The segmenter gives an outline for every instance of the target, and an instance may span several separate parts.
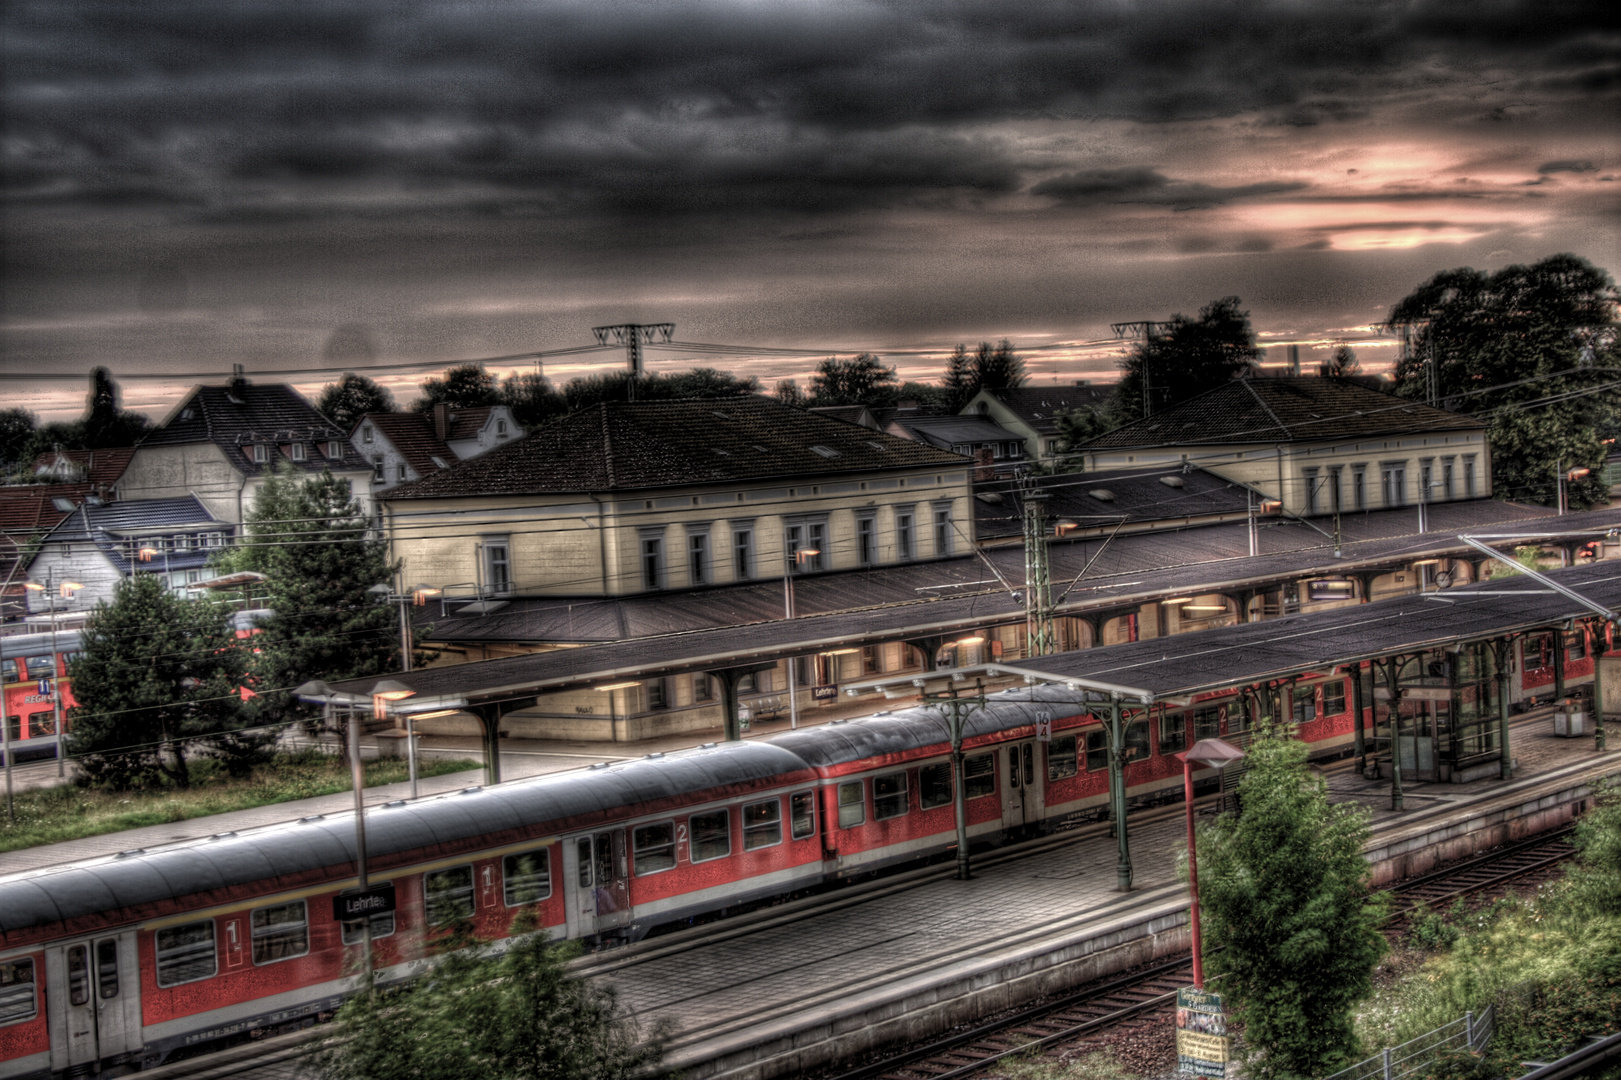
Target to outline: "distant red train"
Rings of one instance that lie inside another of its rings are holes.
[[[76,703],[72,696],[67,664],[76,656],[80,646],[80,633],[75,630],[56,633],[39,633],[0,637],[0,679],[4,685],[4,722],[13,763],[56,758],[59,752],[59,736],[53,688],[59,683],[63,694],[62,710],[64,716]]]
[[[448,924],[465,921],[481,938],[502,938],[519,909],[530,909],[553,938],[628,939],[705,914],[947,854],[955,844],[948,728],[936,711],[914,708],[741,742],[724,743],[377,808],[366,815],[372,884],[392,884],[397,908],[371,917],[375,967],[389,980],[420,971]],[[158,1064],[179,1050],[313,1023],[353,989],[365,923],[338,919],[333,900],[356,887],[352,817],[338,814],[0,878],[0,1076],[43,1076],[99,1067],[105,1076]],[[1101,723],[1072,694],[1050,686],[999,691],[967,719],[964,768],[970,841],[983,846],[1103,815],[1107,799],[1107,746]],[[1171,756],[1199,737],[1242,735],[1253,709],[1232,690],[1128,726],[1127,792],[1138,801],[1180,797],[1181,765]],[[1346,752],[1353,738],[1351,675],[1329,671],[1282,687],[1274,701],[1320,757]],[[1567,641],[1566,677],[1580,680],[1582,659]]]

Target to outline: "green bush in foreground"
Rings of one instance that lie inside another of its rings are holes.
[[[427,974],[400,986],[354,996],[338,1011],[332,1036],[313,1062],[314,1074],[330,1080],[462,1080],[468,1078],[544,1080],[621,1080],[651,1074],[663,1055],[664,1029],[658,1029],[646,1041],[620,1008],[612,988],[569,976],[565,964],[579,952],[577,944],[551,945],[541,933],[512,939],[508,948],[497,955],[484,945],[442,955]],[[513,928],[520,933],[533,926],[533,916]]]
[[[1210,947],[1223,950],[1211,957],[1210,968],[1223,976],[1221,991],[1233,999],[1235,1017],[1245,1025],[1247,1075],[1262,1080],[1291,1076],[1323,1076],[1356,1058],[1358,1046],[1352,1019],[1352,1007],[1371,992],[1371,970],[1386,948],[1378,929],[1384,910],[1382,897],[1367,896],[1370,868],[1362,852],[1368,835],[1367,812],[1347,804],[1330,805],[1324,782],[1306,769],[1307,747],[1286,733],[1262,729],[1249,749],[1249,769],[1238,787],[1241,813],[1223,817],[1201,835],[1200,885]]]

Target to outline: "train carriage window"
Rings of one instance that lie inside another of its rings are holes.
[[[1292,696],[1293,704],[1293,722],[1298,723],[1305,723],[1316,719],[1316,685],[1294,687]]]
[[[743,809],[743,830],[744,850],[748,851],[781,843],[782,836],[780,799],[775,799],[746,805]]]
[[[676,861],[674,827],[672,821],[640,826],[633,830],[633,845],[635,873],[640,876],[673,868]]]
[[[690,833],[690,860],[694,863],[725,857],[730,854],[729,812],[721,809],[702,814],[694,815],[689,819]]]
[[[254,964],[259,965],[304,955],[309,952],[306,903],[300,901],[254,909],[252,913],[252,952]]]
[[[99,997],[104,1000],[117,997],[119,992],[119,978],[116,940],[109,939],[98,942],[96,950],[96,969]]]
[[[983,754],[966,758],[964,762],[965,798],[970,799],[992,795],[996,792],[994,758],[992,754]]]
[[[1181,752],[1187,749],[1187,714],[1182,712],[1162,714],[1160,719],[1159,750],[1162,755]]]
[[[370,915],[372,940],[391,936],[395,931],[395,912]],[[365,928],[362,920],[345,920],[341,924],[341,938],[343,946],[354,945],[363,942]]]
[[[1148,724],[1145,718],[1125,725],[1123,761],[1129,763],[1144,760],[1150,756],[1150,742]]]
[[[1206,739],[1219,737],[1221,732],[1222,706],[1212,706],[1195,710],[1193,714],[1193,738],[1195,742]]]
[[[459,919],[472,918],[476,908],[473,867],[467,865],[426,873],[423,879],[427,921],[430,926],[443,926]]]
[[[1075,735],[1053,736],[1047,747],[1047,777],[1050,782],[1077,775],[1077,739]]]
[[[1086,768],[1089,772],[1107,769],[1109,758],[1108,737],[1105,731],[1100,729],[1086,732]]]
[[[904,771],[875,777],[873,783],[874,820],[886,820],[905,815],[909,811],[907,775]]]
[[[516,907],[544,900],[551,896],[551,887],[549,849],[541,849],[507,856],[502,859],[502,870],[505,906]]]
[[[1579,660],[1586,658],[1586,636],[1584,631],[1580,630],[1564,632],[1564,642],[1568,660]]]
[[[582,837],[576,840],[578,887],[583,888],[589,888],[593,884],[592,861],[592,840],[588,837]]]
[[[210,977],[216,973],[216,952],[215,929],[213,919],[194,922],[158,930],[155,936],[157,982],[159,987],[169,987]]]
[[[56,667],[53,654],[43,654],[25,657],[24,660],[27,680],[37,680],[55,677]]]
[[[924,766],[919,769],[919,804],[921,809],[927,810],[950,804],[952,800],[952,767],[948,761]]]
[[[838,785],[839,823],[840,828],[849,828],[863,823],[865,819],[864,792],[864,785],[862,781],[854,781]]]
[[[1347,711],[1346,695],[1346,683],[1342,678],[1323,684],[1324,697],[1323,712],[1324,716],[1333,716],[1342,714]]]
[[[7,658],[0,662],[0,676],[6,684],[22,681],[17,659]]]
[[[0,962],[0,1026],[30,1019],[37,1015],[38,1003],[33,958]]]
[[[806,839],[815,833],[815,798],[813,792],[801,792],[791,796],[791,835],[794,840]]]
[[[90,975],[89,970],[88,945],[75,945],[68,948],[66,952],[67,981],[70,1004],[77,1006],[85,1005],[89,1001],[90,991]]]

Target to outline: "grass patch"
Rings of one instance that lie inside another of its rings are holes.
[[[985,1073],[985,1080],[1081,1080],[1135,1080],[1135,1076],[1110,1055],[1101,1051],[1094,1051],[1070,1061],[1047,1060],[1038,1054],[1005,1058]]]
[[[70,784],[21,791],[15,795],[15,826],[0,819],[0,852],[8,851],[347,791],[351,789],[350,771],[339,758],[313,749],[279,753],[245,779],[232,779],[210,759],[199,759],[191,762],[192,785],[189,789],[170,788],[151,791],[114,792],[83,788]],[[408,762],[396,759],[365,761],[365,784],[367,788],[408,780]],[[478,761],[456,758],[423,757],[418,760],[419,779],[481,767]]]

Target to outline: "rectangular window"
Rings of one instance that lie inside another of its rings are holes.
[[[1077,746],[1077,736],[1069,735],[1053,736],[1047,747],[1047,777],[1049,782],[1055,781],[1076,775],[1078,771]]]
[[[753,576],[753,529],[734,525],[732,531],[733,571],[735,580],[750,580]]]
[[[466,865],[427,873],[424,877],[425,908],[427,921],[430,926],[443,926],[458,920],[470,918],[475,914],[474,876],[472,866]]]
[[[965,758],[964,765],[965,799],[972,799],[995,794],[995,762],[992,754],[983,754]]]
[[[634,829],[632,834],[635,874],[641,876],[674,868],[676,861],[675,848],[674,825],[671,821],[640,826]]]
[[[1344,679],[1338,679],[1323,684],[1323,692],[1324,696],[1323,711],[1323,716],[1334,716],[1343,714],[1347,711],[1346,696],[1346,685]]]
[[[379,483],[386,482],[385,462],[382,455],[374,456],[373,463],[373,481]]]
[[[1343,468],[1339,466],[1334,466],[1329,469],[1326,483],[1328,487],[1326,502],[1327,506],[1336,514],[1342,511],[1342,476]]]
[[[1448,457],[1443,460],[1442,466],[1441,495],[1444,500],[1452,500],[1455,496],[1455,484],[1454,480],[1455,466],[1455,458]]]
[[[714,700],[714,689],[711,677],[704,673],[697,673],[692,676],[693,697],[695,702],[705,702]]]
[[[1086,767],[1089,772],[1107,769],[1109,762],[1108,740],[1107,733],[1101,729],[1086,732]]]
[[[933,517],[934,525],[934,553],[935,557],[949,556],[953,551],[951,512],[949,507],[935,509]]]
[[[290,445],[290,454],[291,460],[298,462],[302,462],[306,460],[306,449],[305,444],[296,442]]]
[[[1126,724],[1124,730],[1124,763],[1128,763],[1144,760],[1150,756],[1149,728],[1145,718]]]
[[[1433,469],[1431,463],[1427,460],[1421,463],[1420,471],[1419,498],[1420,502],[1427,503],[1433,501]]]
[[[1220,736],[1222,706],[1211,706],[1195,710],[1193,714],[1194,726],[1193,738],[1195,742],[1206,739],[1216,738]]]
[[[390,912],[370,916],[371,928],[371,937],[375,940],[390,936],[395,932],[395,914]],[[346,946],[362,943],[365,931],[364,920],[344,920],[341,925],[341,943]]]
[[[694,586],[709,583],[709,536],[706,532],[693,532],[688,535],[688,566],[689,584]]]
[[[407,478],[407,466],[403,461],[396,464],[396,480],[403,483]]]
[[[815,798],[813,792],[800,792],[791,796],[791,831],[793,839],[798,840],[808,838],[815,833]]]
[[[251,918],[252,957],[255,966],[308,954],[309,948],[306,904],[300,901],[254,909]]]
[[[486,539],[483,543],[483,551],[485,564],[486,584],[489,592],[498,595],[510,592],[512,587],[510,569],[510,550],[506,540],[502,539]]]
[[[807,560],[806,570],[821,571],[830,560],[830,554],[826,540],[826,527],[824,522],[810,522],[807,527],[807,538],[808,546],[817,553]]]
[[[880,674],[882,669],[880,646],[866,646],[861,649],[863,675]]]
[[[1387,464],[1381,467],[1382,499],[1385,507],[1399,507],[1404,505],[1405,493],[1405,463],[1400,464]]]
[[[368,425],[362,429],[362,442],[365,444],[371,444],[374,440],[374,429]]]
[[[216,971],[215,929],[213,919],[195,922],[157,930],[155,937],[157,980],[159,987],[168,987],[211,977]]]
[[[1567,661],[1574,661],[1586,658],[1586,637],[1584,632],[1580,630],[1565,632],[1564,639]]]
[[[90,987],[88,949],[86,945],[81,944],[69,947],[66,954],[67,982],[70,1005],[79,1006],[87,1004],[90,994]]]
[[[647,705],[648,709],[660,709],[669,708],[670,702],[667,680],[662,677],[646,681],[643,685],[646,689]]]
[[[253,459],[255,463],[266,463],[269,458],[269,448],[267,444],[253,444]]]
[[[873,781],[873,799],[875,820],[885,820],[905,815],[908,811],[908,793],[907,774],[903,771],[875,777]]]
[[[1187,749],[1187,714],[1183,712],[1163,713],[1160,722],[1159,749],[1162,754],[1179,753]]]
[[[722,809],[695,815],[689,819],[690,837],[690,862],[698,863],[728,856],[730,852],[729,814],[727,810]]]
[[[38,993],[36,987],[34,962],[31,958],[0,962],[0,1025],[31,1019],[38,1013]]]
[[[3,674],[0,674],[0,678],[6,683],[13,683],[21,680],[17,658],[8,658],[3,661]]]
[[[862,517],[857,519],[857,543],[858,565],[863,566],[872,566],[876,561],[876,520],[872,517]]]
[[[767,801],[750,804],[743,806],[743,845],[746,852],[781,843],[782,838],[781,809],[780,800],[774,798]]]
[[[849,828],[863,823],[865,819],[864,786],[861,780],[838,784],[839,828]]]
[[[116,940],[99,940],[96,949],[96,975],[98,990],[98,997],[103,1000],[109,1000],[118,996],[119,992],[118,948]]]
[[[1293,691],[1293,720],[1296,724],[1309,722],[1316,719],[1316,686],[1296,686]]]
[[[924,766],[919,769],[919,804],[921,809],[928,810],[949,804],[953,801],[952,786],[952,768],[949,761]]]
[[[642,536],[641,543],[642,584],[644,589],[653,590],[663,588],[663,539],[658,536]]]
[[[1359,511],[1365,511],[1367,507],[1366,478],[1366,470],[1364,466],[1353,466],[1352,475],[1352,497],[1353,509]]]
[[[914,520],[912,511],[908,508],[904,510],[897,510],[895,519],[896,523],[896,557],[898,561],[904,561],[911,560],[914,556],[914,544],[913,540]]]
[[[1463,462],[1464,491],[1466,496],[1471,498],[1476,496],[1475,459],[1474,455],[1465,455]]]
[[[542,849],[506,856],[502,860],[502,869],[505,907],[516,907],[538,902],[549,898],[551,891],[549,849]]]
[[[1305,500],[1305,514],[1314,515],[1319,512],[1319,494],[1320,474],[1318,469],[1314,468],[1303,469],[1303,477]]]
[[[342,457],[342,453],[341,444],[337,442],[328,442],[326,445],[326,457],[335,460]]]

